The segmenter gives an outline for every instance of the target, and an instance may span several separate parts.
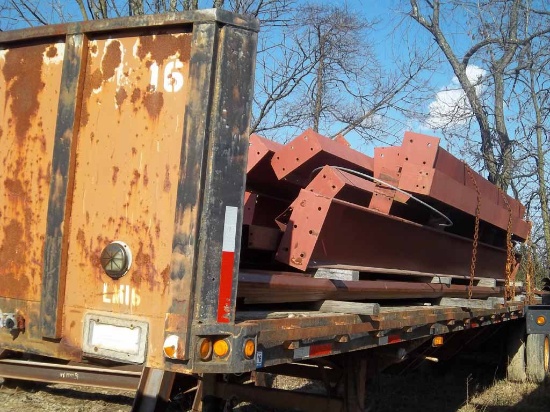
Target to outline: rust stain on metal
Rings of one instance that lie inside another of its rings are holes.
[[[0,260],[4,266],[9,267],[9,272],[16,273],[20,273],[23,271],[23,267],[25,263],[25,238],[22,224],[16,220],[10,220],[12,221],[3,228],[4,234],[4,241],[0,247]]]
[[[126,99],[127,99],[128,95],[125,89],[123,88],[119,88],[117,92],[115,97],[117,106],[120,108]]]
[[[81,114],[81,125],[87,125],[89,120],[88,102],[92,95],[93,91],[101,86],[103,81],[103,77],[100,69],[98,67],[92,74],[88,76],[89,80],[86,84],[84,91],[85,98],[83,100],[83,104]],[[91,59],[89,59],[88,67],[88,71],[92,70],[91,69]],[[93,131],[91,135],[93,135]]]
[[[56,47],[52,45],[53,46],[48,47],[46,51],[46,56],[50,58],[53,58],[57,56],[58,52],[57,48]]]
[[[114,77],[116,73],[116,69],[121,65],[122,61],[121,43],[117,40],[113,40],[105,48],[105,54],[102,59],[100,67],[92,71],[93,57],[97,52],[97,45],[93,43],[88,52],[93,56],[89,56],[87,71],[89,80],[86,84],[84,90],[83,108],[81,114],[81,124],[86,125],[89,120],[89,115],[88,104],[93,92],[101,87],[105,81],[108,81]],[[116,97],[118,103],[119,96]]]
[[[161,276],[163,284],[163,294],[164,292],[168,286],[170,281],[170,265],[167,265],[163,271],[161,272]]]
[[[24,199],[25,197],[25,190],[19,180],[15,180],[7,178],[6,180],[5,178],[4,184],[5,188],[8,193],[8,196],[14,196],[20,199]]]
[[[164,181],[163,190],[166,192],[170,192],[171,187],[170,176],[170,172],[169,167],[170,166],[166,165],[165,173],[165,177]]]
[[[164,100],[163,93],[156,91],[155,92],[147,93],[143,98],[143,103],[148,113],[151,118],[158,118],[160,114],[164,104]]]
[[[143,183],[145,187],[147,187],[149,182],[148,171],[148,167],[149,166],[145,165],[143,175]]]
[[[79,228],[77,236],[77,241],[81,249],[81,251],[86,251],[86,242],[85,235],[84,231],[80,228]]]
[[[134,169],[133,174],[133,178],[131,182],[130,183],[131,188],[137,185],[141,176],[141,175],[137,169]]]
[[[159,35],[142,36],[136,53],[141,60],[147,59],[150,61],[154,61],[160,64],[171,56],[179,55],[181,60],[187,61],[190,57],[191,43],[182,39],[191,35],[187,34],[178,36],[170,35],[157,36]]]
[[[5,63],[3,67],[3,74],[7,85],[6,98],[11,99],[11,112],[13,116],[12,121],[15,121],[15,129],[17,141],[20,145],[29,137],[28,132],[40,106],[39,97],[45,86],[41,73],[42,65],[42,56],[45,50],[43,45],[10,49],[5,53]]]
[[[139,248],[135,257],[135,268],[132,274],[132,283],[139,286],[142,281],[147,281],[151,290],[153,289],[153,285],[158,281],[157,277],[158,273],[154,263],[155,257],[154,248],[151,244],[150,248],[150,254],[144,251],[144,243],[139,241]]]
[[[131,103],[134,104],[140,100],[141,96],[141,91],[139,88],[135,88],[132,93],[131,98]]]
[[[27,253],[24,230],[20,222],[13,220],[3,228],[4,234],[4,241],[0,246],[0,260],[4,268],[2,279],[3,289],[3,295],[10,295],[14,293],[18,294],[27,290],[30,286],[30,281],[25,275],[26,251]]]
[[[119,167],[115,166],[113,166],[112,183],[115,184],[117,183],[118,175],[119,171],[120,171]]]
[[[107,45],[105,54],[102,60],[101,64],[101,68],[103,75],[103,79],[106,80],[110,79],[115,76],[116,70],[122,62],[121,42],[114,40]]]

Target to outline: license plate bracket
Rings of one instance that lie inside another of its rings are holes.
[[[94,313],[89,313],[85,315],[84,325],[83,354],[93,357],[97,357],[138,364],[144,363],[147,348],[148,332],[148,323],[140,320],[121,318]]]

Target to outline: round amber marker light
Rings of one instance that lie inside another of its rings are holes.
[[[224,357],[228,355],[229,351],[229,345],[227,341],[225,340],[219,340],[214,343],[213,348],[214,353],[219,357]]]
[[[165,356],[172,359],[176,359],[177,357],[177,349],[179,341],[179,340],[178,336],[174,335],[169,335],[165,340],[163,347],[163,351]]]
[[[543,315],[536,317],[536,321],[537,325],[541,326],[545,325],[546,321],[546,320],[545,316],[541,316]]]
[[[210,339],[206,338],[202,338],[199,342],[199,353],[200,359],[204,361],[210,359],[212,355],[212,342]]]
[[[247,359],[251,359],[254,356],[255,352],[255,344],[253,340],[250,339],[246,341],[244,347],[244,355]]]
[[[444,342],[444,340],[443,336],[435,336],[432,341],[432,345],[433,347],[442,346]]]

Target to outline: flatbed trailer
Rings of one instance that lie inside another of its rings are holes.
[[[447,298],[418,303],[330,302],[329,309],[240,306],[238,299],[241,242],[250,115],[258,21],[219,10],[200,11],[68,24],[0,33],[0,222],[3,229],[0,235],[0,377],[137,389],[135,411],[163,410],[175,392],[174,380],[187,379],[185,389],[195,396],[194,409],[219,410],[221,399],[236,398],[308,410],[363,410],[366,378],[375,371],[366,359],[376,358],[377,370],[405,359],[424,347],[422,354],[461,347],[444,343],[494,333],[505,325],[514,330],[511,371],[517,378],[545,376],[548,369],[548,341],[545,321],[529,331],[539,339],[523,348],[526,307],[523,301]],[[289,393],[244,383],[248,377],[260,376],[262,371],[341,382],[345,395],[331,397]],[[540,306],[533,321],[548,314]],[[443,290],[448,286],[439,284],[432,288]]]

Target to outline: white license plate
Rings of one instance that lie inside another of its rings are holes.
[[[142,321],[118,318],[96,314],[87,314],[85,318],[84,327],[84,340],[83,349],[84,353],[90,356],[119,360],[134,363],[143,363],[145,359],[148,329],[148,324]]]

